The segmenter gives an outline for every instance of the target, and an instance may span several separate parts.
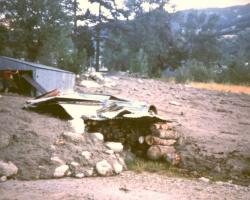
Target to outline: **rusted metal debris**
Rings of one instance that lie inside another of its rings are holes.
[[[54,90],[35,99],[26,102],[25,108],[56,114],[60,117],[62,116],[70,118],[79,118],[83,119],[87,133],[94,133],[99,132],[103,134],[105,141],[121,142],[126,150],[132,151],[134,153],[139,156],[146,157],[152,160],[158,160],[163,159],[176,166],[180,161],[179,155],[176,151],[175,146],[178,141],[178,136],[175,130],[172,128],[171,123],[162,117],[156,114],[157,110],[155,106],[146,104],[147,103],[130,101],[109,95],[97,94],[73,94],[59,95],[58,90]]]

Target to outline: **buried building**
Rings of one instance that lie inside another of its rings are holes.
[[[12,81],[11,86],[13,88],[11,89],[23,94],[28,94],[35,95],[47,92],[56,88],[61,90],[65,92],[72,91],[75,84],[75,74],[71,72],[52,67],[40,64],[33,63],[8,57],[0,56],[0,73],[2,74],[7,71],[14,72],[18,71],[18,73],[13,73]]]

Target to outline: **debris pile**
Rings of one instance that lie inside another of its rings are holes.
[[[53,173],[53,177],[57,178],[67,176],[72,176],[78,178],[100,175],[101,176],[105,176],[117,174],[121,173],[126,167],[126,166],[122,158],[119,154],[119,152],[110,151],[110,148],[106,146],[102,140],[94,135],[74,133],[72,132],[63,132],[55,142],[53,146],[54,150],[52,155],[51,160],[55,167]],[[73,156],[68,157],[69,153]],[[100,133],[97,134],[100,135]]]
[[[108,87],[112,87],[116,86],[116,83],[114,79],[113,81],[113,78],[106,77],[105,78],[101,72],[91,71],[89,71],[83,74],[79,77],[79,81],[80,85],[85,87],[87,88],[91,88]]]
[[[121,153],[111,150],[112,146],[107,144],[103,141],[104,136],[100,133],[90,134],[82,132],[77,134],[70,126],[69,121],[58,119],[53,116],[40,114],[21,109],[22,105],[27,99],[26,97],[14,96],[3,96],[0,100],[0,122],[1,126],[0,135],[0,181],[5,181],[12,178],[25,179],[23,180],[58,178],[68,176],[78,178],[92,176],[105,176],[118,174],[126,168]],[[107,163],[108,169],[103,170],[102,165],[103,162]],[[81,121],[81,126],[84,126],[82,118]],[[51,97],[44,97],[50,99]]]
[[[157,115],[157,110],[155,106],[146,104],[141,102],[133,102],[107,95],[81,94],[75,94],[74,96],[66,95],[35,99],[27,102],[26,108],[38,110],[46,110],[55,114],[55,111],[59,112],[60,116],[68,116],[73,119],[72,122],[82,120],[82,124],[79,125],[85,128],[85,132],[90,133],[102,133],[105,142],[118,142],[118,144],[112,144],[114,152],[121,152],[124,149],[119,146],[120,144],[125,150],[133,153],[141,157],[147,157],[152,160],[164,160],[173,165],[177,165],[180,161],[180,157],[176,150],[175,146],[178,140],[178,136],[175,130],[171,127],[170,122]]]

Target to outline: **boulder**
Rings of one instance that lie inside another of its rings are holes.
[[[84,177],[84,173],[78,173],[74,176],[77,178],[83,178]]]
[[[117,162],[116,161],[113,165],[114,170],[116,174],[120,174],[123,170],[123,166],[119,163]]]
[[[85,175],[88,177],[93,176],[94,172],[94,168],[89,168],[91,169],[87,169],[85,172]]]
[[[116,142],[107,142],[106,141],[105,146],[117,153],[122,152],[123,151],[123,147],[122,143]]]
[[[0,176],[12,177],[13,176],[17,174],[18,170],[18,169],[13,163],[9,161],[8,163],[5,162],[0,160]]]
[[[70,163],[71,166],[75,168],[79,166],[79,163],[76,162],[74,161]]]
[[[113,155],[114,153],[114,151],[110,149],[106,150],[104,152],[109,155]]]
[[[204,177],[200,177],[199,180],[203,182],[208,183],[210,182],[210,179]]]
[[[4,182],[7,181],[7,177],[6,176],[2,176],[1,178],[0,176],[0,182]]]
[[[67,165],[62,165],[56,168],[54,173],[54,177],[58,178],[62,177],[66,175],[69,169],[69,166]]]
[[[84,136],[78,133],[68,132],[64,132],[63,134],[63,138],[64,137],[66,141],[74,143],[83,143],[85,140]]]
[[[103,160],[99,162],[96,164],[96,169],[98,174],[102,176],[107,176],[112,174],[112,166],[105,160]]]
[[[85,125],[83,119],[79,118],[75,118],[72,120],[70,120],[70,124],[73,129],[75,133],[81,134],[84,133],[85,129]]]
[[[91,133],[91,135],[93,139],[97,139],[101,141],[104,141],[104,137],[103,134],[97,132],[95,133]]]

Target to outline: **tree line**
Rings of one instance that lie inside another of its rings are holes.
[[[171,6],[168,0],[125,0],[123,7],[119,6],[115,0],[87,0],[85,1],[98,6],[98,10],[94,12],[88,9],[81,9],[78,0],[55,0],[51,1],[45,0],[1,0],[0,5],[0,54],[17,58],[23,58],[29,61],[37,62],[62,68],[78,73],[84,71],[87,67],[92,66],[98,70],[102,65],[112,70],[121,70],[139,73],[149,76],[160,76],[164,69],[178,70],[181,74],[186,66],[197,66],[197,68],[213,71],[215,65],[228,65],[231,71],[239,71],[238,68],[244,68],[243,73],[249,70],[246,63],[250,61],[249,32],[243,32],[237,39],[222,40],[216,29],[219,19],[218,15],[209,15],[199,12],[190,12],[177,26],[175,22],[181,17],[178,13],[170,13],[166,11],[165,6]]]

